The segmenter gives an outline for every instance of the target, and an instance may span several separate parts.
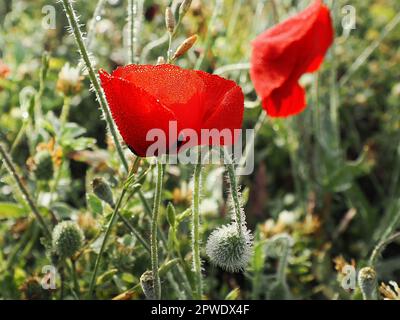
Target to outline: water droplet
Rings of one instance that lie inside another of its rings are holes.
[[[95,20],[96,18],[96,21],[100,21],[101,20],[101,16],[96,16]]]

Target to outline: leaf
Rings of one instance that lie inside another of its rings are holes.
[[[238,288],[236,288],[234,289],[227,294],[224,300],[237,300],[238,298],[240,293],[240,289]]]
[[[94,216],[103,214],[103,205],[101,200],[97,198],[94,194],[90,193],[88,193],[86,197],[87,197],[87,204],[89,208],[89,209],[94,215]]]
[[[4,219],[15,218],[25,217],[28,213],[26,209],[18,204],[17,203],[7,202],[1,202],[0,205],[0,218]]]

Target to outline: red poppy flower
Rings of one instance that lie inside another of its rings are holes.
[[[305,73],[315,72],[319,68],[328,49],[333,41],[333,29],[329,10],[321,0],[317,0],[303,11],[279,24],[267,30],[256,38],[252,43],[253,47],[250,74],[256,91],[262,100],[262,105],[269,116],[276,117],[284,117],[299,113],[304,110],[306,105],[305,92],[298,82],[301,76]]]
[[[241,128],[244,108],[244,98],[241,88],[232,81],[202,71],[188,70],[168,64],[158,65],[131,65],[117,68],[111,75],[103,70],[99,71],[101,82],[115,122],[123,138],[132,151],[139,156],[146,156],[148,149],[155,141],[149,141],[147,136],[151,129],[160,129],[165,133],[167,146],[164,153],[175,153],[170,149],[175,145],[179,151],[184,145],[187,147],[200,144],[227,145],[233,143],[236,136],[235,129]],[[203,129],[216,129],[220,132],[227,129],[234,140],[224,139],[223,135],[215,140],[199,141],[190,140],[190,135],[197,135],[199,140]],[[171,123],[175,123],[178,137],[174,137],[171,131]]]

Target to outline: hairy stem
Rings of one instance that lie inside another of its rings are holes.
[[[159,160],[157,163],[157,177],[155,195],[154,200],[154,204],[152,213],[151,236],[151,260],[153,280],[153,285],[155,297],[156,301],[161,299],[161,288],[159,275],[158,270],[158,264],[159,266],[158,257],[158,248],[157,231],[159,210],[161,201],[162,186],[163,178],[163,168],[162,164]]]
[[[234,208],[234,218],[237,228],[238,234],[242,237],[244,232],[243,228],[244,228],[245,221],[243,221],[243,215],[241,207],[241,203],[240,196],[238,190],[238,186],[236,178],[235,167],[233,161],[230,159],[228,154],[225,158],[225,168],[227,169],[230,189],[232,199]]]
[[[198,151],[198,160],[195,166],[194,173],[193,203],[192,222],[192,241],[193,263],[193,268],[195,276],[195,282],[196,286],[194,296],[197,300],[202,298],[202,278],[201,269],[200,246],[200,212],[199,208],[200,204],[201,174],[202,167],[201,160],[201,149],[199,146]]]
[[[85,44],[80,28],[77,17],[73,8],[71,0],[62,0],[62,2],[66,15],[68,19],[71,30],[74,36],[81,56],[88,72],[90,80],[96,94],[97,99],[99,103],[111,134],[119,156],[121,160],[126,171],[128,171],[128,164],[122,149],[114,123],[104,94],[94,68],[90,59],[90,56]]]
[[[19,189],[23,195],[29,206],[36,218],[38,220],[44,231],[46,236],[51,240],[51,234],[50,230],[45,222],[45,221],[39,210],[33,200],[30,194],[19,176],[13,163],[11,158],[2,144],[0,142],[0,154],[10,174],[14,179]]]

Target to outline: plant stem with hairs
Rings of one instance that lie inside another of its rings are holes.
[[[200,246],[200,206],[201,172],[202,168],[201,159],[201,147],[198,147],[197,152],[198,152],[198,156],[194,171],[193,203],[192,216],[192,241],[193,263],[193,269],[195,277],[195,281],[196,289],[195,287],[194,297],[197,299],[202,299],[202,278],[201,269]]]
[[[131,178],[136,168],[135,164],[134,164],[125,182],[121,193],[114,208],[113,212],[111,216],[107,227],[104,236],[100,249],[99,253],[96,259],[95,264],[94,271],[93,271],[89,287],[89,297],[93,297],[94,288],[95,286],[98,269],[102,258],[103,253],[105,249],[108,238],[111,233],[112,227],[118,219],[119,213],[120,208],[125,195],[128,191],[130,186],[135,183]],[[137,161],[140,158],[136,158]]]
[[[143,0],[128,0],[128,29],[129,59],[129,64],[139,63],[138,50],[139,34],[141,23],[141,16],[143,4]]]
[[[16,170],[16,168],[11,159],[4,146],[0,142],[0,154],[10,174],[14,179],[19,189],[23,195],[28,204],[36,218],[42,227],[44,231],[47,238],[51,240],[51,233],[44,219],[36,205],[27,189],[23,183]]]
[[[154,200],[154,204],[152,213],[151,236],[151,261],[153,280],[153,288],[156,301],[161,299],[161,290],[160,279],[158,271],[158,248],[157,231],[159,211],[160,206],[161,202],[162,191],[163,175],[163,166],[161,162],[157,159],[157,177],[155,195]]]
[[[96,94],[97,99],[99,102],[104,117],[106,121],[114,142],[116,149],[126,171],[129,169],[127,161],[123,152],[113,120],[103,91],[93,65],[92,64],[89,53],[86,47],[77,17],[73,8],[71,0],[62,0],[63,7],[69,22],[70,27],[73,34],[80,53],[82,59],[88,72],[91,83]]]

